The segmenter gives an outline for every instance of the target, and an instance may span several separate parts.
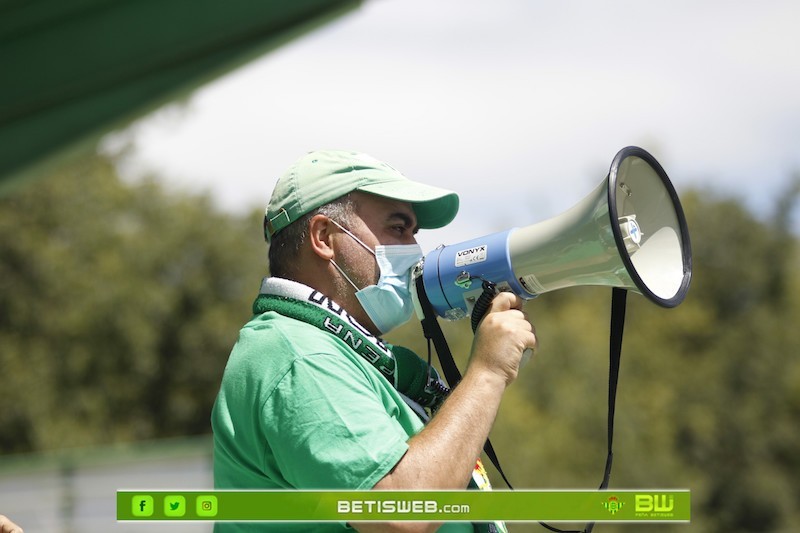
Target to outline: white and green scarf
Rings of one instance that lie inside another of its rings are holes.
[[[403,397],[406,402],[425,420],[441,406],[449,390],[435,369],[409,349],[399,346],[394,346],[373,335],[333,300],[319,291],[299,283],[281,278],[268,277],[263,280],[260,292],[253,305],[253,313],[260,314],[270,311],[311,324],[339,338],[380,372]]]

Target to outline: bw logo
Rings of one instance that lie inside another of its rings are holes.
[[[668,513],[674,510],[674,499],[672,495],[662,494],[655,494],[651,495],[647,494],[637,494],[635,497],[635,508],[636,512],[645,512]]]

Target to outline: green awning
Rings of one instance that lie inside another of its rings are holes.
[[[184,96],[200,85],[231,70],[359,5],[361,0],[0,0],[0,189],[34,175],[77,150],[92,149],[103,134],[171,100]]]

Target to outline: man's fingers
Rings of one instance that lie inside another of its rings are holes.
[[[510,292],[500,292],[494,297],[490,308],[490,312],[500,312],[512,309],[522,310],[523,300],[518,296]]]

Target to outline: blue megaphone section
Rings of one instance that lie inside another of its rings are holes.
[[[509,251],[509,237],[517,228],[507,230],[452,245],[441,246],[425,256],[422,274],[425,292],[436,314],[447,319],[459,319],[467,316],[475,300],[482,291],[482,281],[486,280],[496,283],[500,289],[506,288],[525,299],[536,297],[524,289],[515,276]]]

